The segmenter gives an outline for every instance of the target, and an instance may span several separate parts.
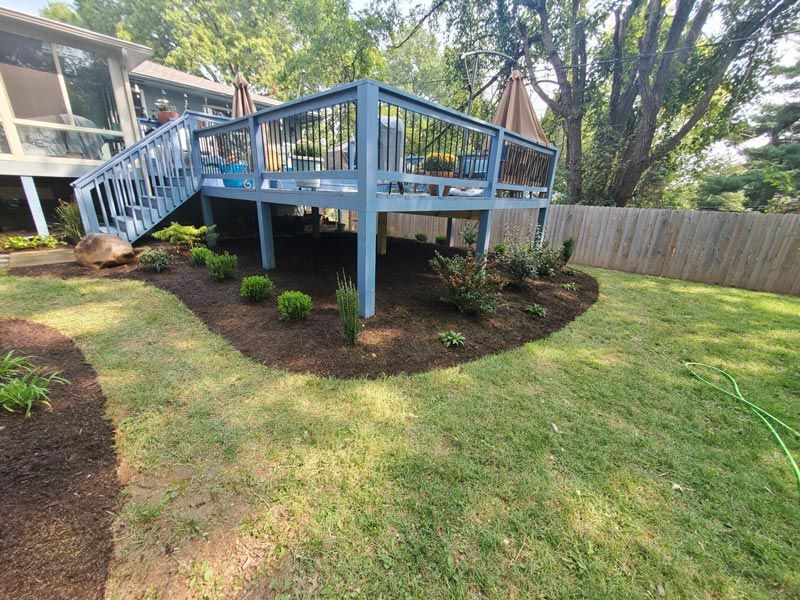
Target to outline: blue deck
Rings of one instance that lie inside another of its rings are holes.
[[[271,226],[272,204],[314,207],[350,210],[358,213],[358,255],[357,280],[363,317],[374,315],[375,259],[379,232],[380,214],[391,212],[425,212],[447,217],[478,215],[479,232],[478,251],[488,251],[492,210],[539,208],[539,225],[544,230],[559,150],[502,128],[430,102],[372,80],[363,80],[263,110],[240,119],[226,120],[188,113],[179,121],[163,127],[74,184],[87,231],[106,231],[134,240],[156,225],[176,206],[200,191],[205,223],[213,223],[212,198],[246,200],[257,203],[263,266],[266,270],[275,266]],[[432,170],[431,155],[442,155],[444,169]]]

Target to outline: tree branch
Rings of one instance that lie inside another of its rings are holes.
[[[409,41],[425,22],[440,8],[449,0],[438,0],[430,9],[415,25],[407,35],[400,43],[389,46],[390,49],[400,49],[405,43]]]

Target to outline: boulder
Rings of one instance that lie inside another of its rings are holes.
[[[129,263],[136,257],[131,243],[111,235],[94,233],[89,233],[81,239],[74,249],[74,253],[78,263],[87,267],[93,267],[98,269],[117,266]]]

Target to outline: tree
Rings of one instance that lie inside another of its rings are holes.
[[[74,10],[62,2],[51,3],[42,10],[43,15],[144,44],[154,49],[154,61],[219,82],[231,83],[236,73],[242,71],[256,90],[284,99],[296,96],[303,80],[307,88],[327,87],[380,72],[382,65],[376,34],[369,27],[370,23],[350,17],[348,0],[198,0],[167,4],[154,0],[75,0]]]

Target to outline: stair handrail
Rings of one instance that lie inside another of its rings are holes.
[[[71,184],[73,188],[79,188],[85,183],[96,178],[101,173],[115,166],[128,157],[145,147],[152,144],[156,138],[162,137],[162,135],[197,117],[210,121],[218,121],[221,123],[231,120],[229,117],[220,116],[196,111],[186,110],[178,119],[171,121],[145,136],[110,159],[100,164],[75,180]]]

